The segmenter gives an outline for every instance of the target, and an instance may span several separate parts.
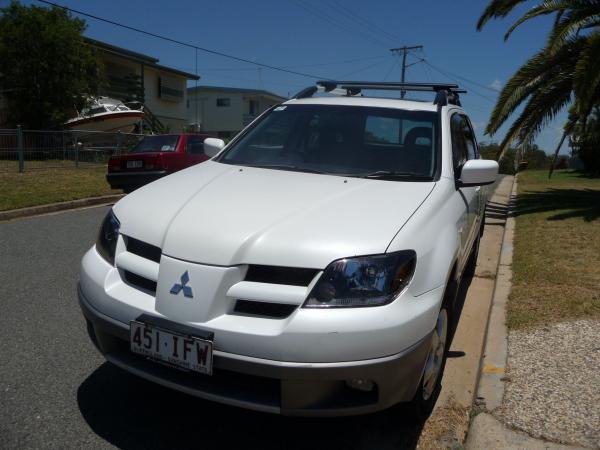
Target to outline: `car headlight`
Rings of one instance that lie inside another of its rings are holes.
[[[416,253],[412,250],[407,250],[386,254],[342,259],[331,262],[313,288],[303,306],[309,308],[349,307],[378,306],[390,303],[408,284],[414,272],[416,264]]]
[[[114,265],[114,261],[118,237],[119,235],[120,223],[111,209],[103,220],[96,243],[96,249],[101,256],[112,265]]]

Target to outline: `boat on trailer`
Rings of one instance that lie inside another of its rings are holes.
[[[106,97],[93,98],[91,106],[83,111],[77,116],[65,122],[64,127],[70,130],[80,130],[93,131],[130,133],[134,131],[135,127],[141,123],[144,117],[144,112],[141,110],[132,109],[119,100]]]

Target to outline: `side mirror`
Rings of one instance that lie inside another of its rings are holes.
[[[225,143],[223,140],[216,138],[206,138],[204,141],[204,152],[207,156],[212,158],[216,155],[225,147]]]
[[[493,184],[496,180],[499,168],[498,163],[493,160],[486,160],[477,159],[473,160],[469,160],[463,165],[458,182],[459,187],[469,187]]]

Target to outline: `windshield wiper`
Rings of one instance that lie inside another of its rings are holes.
[[[243,164],[244,166],[258,168],[272,169],[281,170],[295,171],[300,172],[320,174],[325,174],[325,172],[313,169],[296,166],[290,165],[266,164]]]
[[[388,179],[392,180],[397,179],[409,179],[426,180],[430,180],[431,177],[422,174],[410,172],[390,171],[381,170],[370,173],[358,175],[360,178],[379,179]]]

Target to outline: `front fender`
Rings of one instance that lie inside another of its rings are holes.
[[[414,249],[417,254],[417,263],[414,275],[409,287],[410,294],[417,296],[429,291],[446,285],[459,254],[460,248],[459,224],[463,217],[464,203],[456,194],[456,190],[452,182],[442,177],[436,187],[427,199],[391,241],[388,247],[389,252],[407,249]]]

